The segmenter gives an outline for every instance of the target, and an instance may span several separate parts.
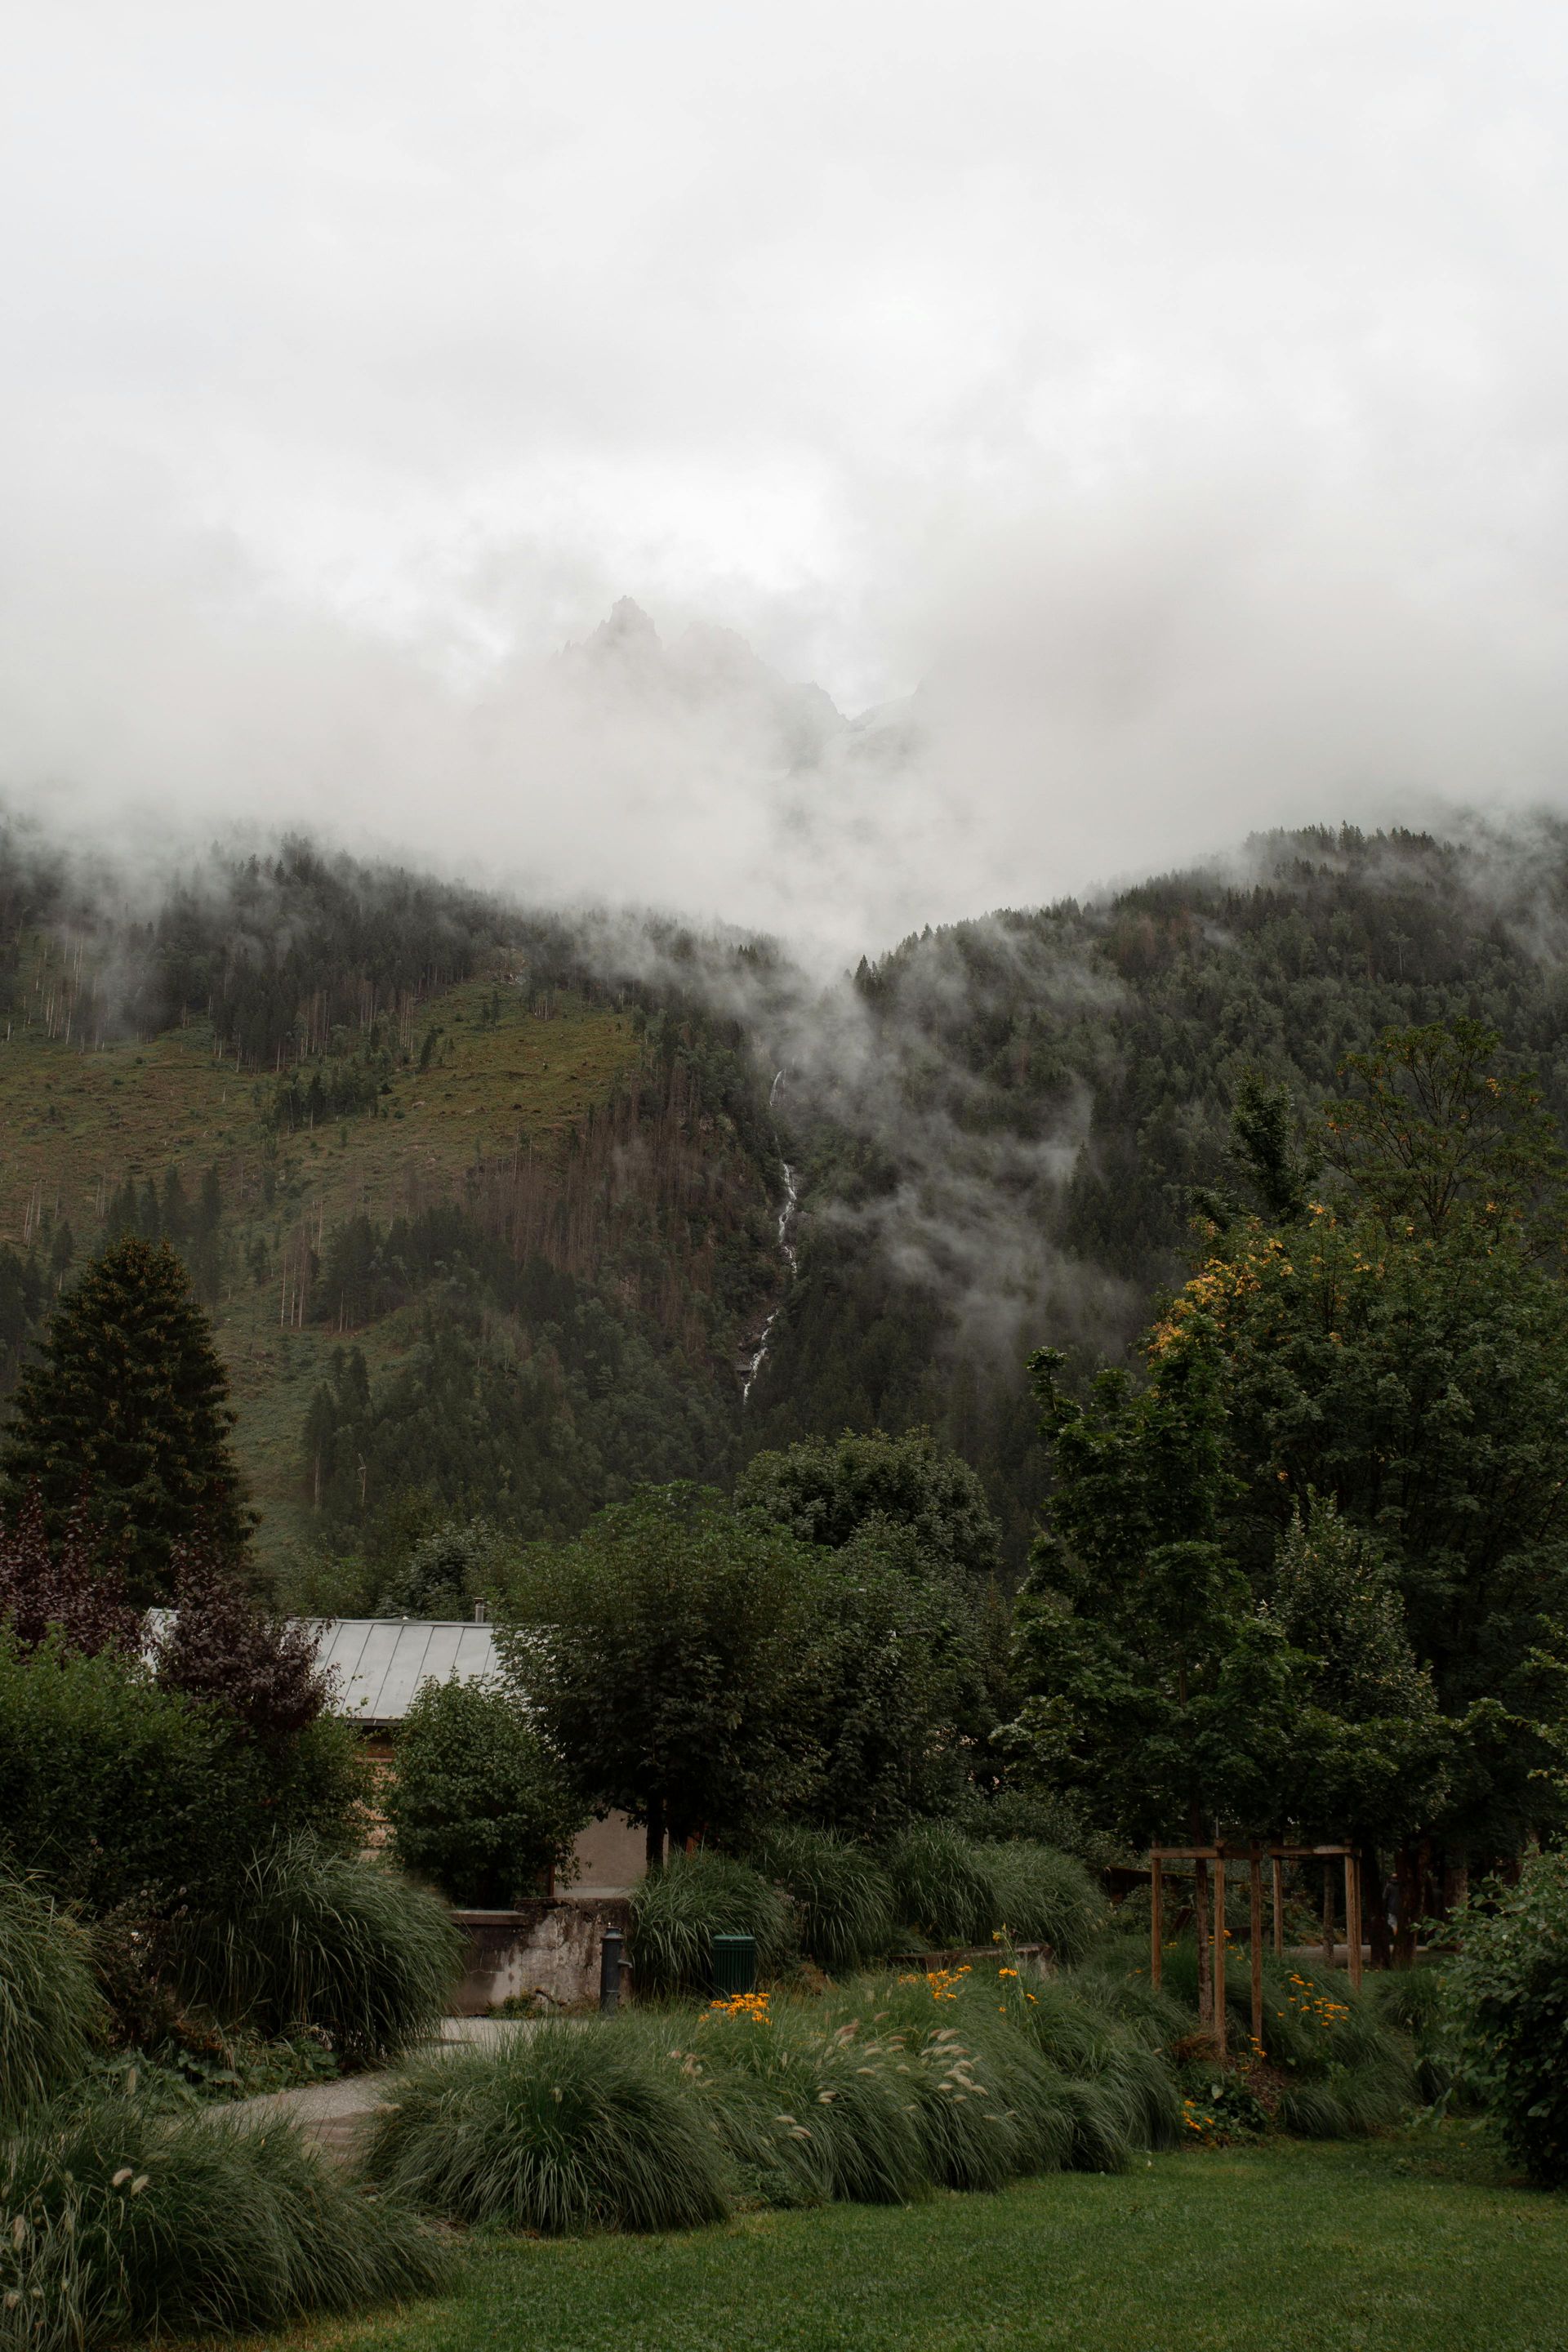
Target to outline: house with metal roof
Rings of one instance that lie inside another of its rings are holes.
[[[319,1662],[333,1677],[333,1711],[367,1729],[390,1730],[405,1717],[420,1686],[428,1681],[477,1680],[496,1676],[501,1669],[492,1625],[482,1622],[396,1619],[310,1618],[302,1621],[317,1636]]]
[[[502,1671],[493,1626],[479,1622],[372,1618],[310,1618],[300,1621],[316,1634],[319,1662],[331,1673],[331,1709],[387,1746],[383,1749],[389,1769],[394,1761],[390,1740],[422,1685],[433,1681],[487,1679]],[[645,1838],[620,1812],[589,1823],[575,1841],[578,1874],[572,1885],[574,1895],[596,1896],[625,1894],[643,1876],[646,1866]]]

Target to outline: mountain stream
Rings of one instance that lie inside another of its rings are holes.
[[[798,1206],[799,1192],[793,1168],[781,1153],[780,1161],[784,1191],[784,1202],[777,1221],[777,1244],[792,1283],[796,1272],[796,1250],[792,1238],[792,1230]],[[755,1351],[744,1363],[742,1395],[743,1408],[768,1351],[771,1335],[782,1307],[782,1301],[768,1317],[761,1333]],[[784,1080],[784,1071],[776,1072],[769,1094],[769,1109],[773,1110]]]

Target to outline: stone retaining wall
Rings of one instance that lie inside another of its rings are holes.
[[[630,1904],[623,1897],[567,1896],[533,1898],[508,1911],[456,1911],[453,1916],[467,1937],[468,1948],[464,1978],[455,2003],[458,2015],[481,2015],[514,1997],[544,1996],[540,2007],[576,2008],[598,2002],[602,1938],[607,1930],[626,1935]]]

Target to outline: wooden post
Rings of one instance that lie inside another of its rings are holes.
[[[1263,2042],[1262,1913],[1262,1870],[1260,1858],[1255,1851],[1249,1859],[1250,1890],[1251,2031],[1255,2056],[1261,2057]]]
[[[1155,1853],[1151,1858],[1151,1983],[1156,1990],[1161,1987],[1163,1975],[1163,1860]]]
[[[1354,1854],[1347,1850],[1344,1860],[1345,1898],[1348,1969],[1352,1984],[1359,1992],[1363,1977],[1361,1897],[1359,1864]]]
[[[1214,2032],[1216,2054],[1223,2059],[1226,2044],[1226,2003],[1225,1911],[1226,1865],[1222,1855],[1216,1857],[1215,1867],[1215,1928],[1213,1981]]]
[[[1274,1856],[1271,1864],[1271,1907],[1273,1948],[1277,1957],[1282,1957],[1284,1952],[1284,1929],[1282,1881],[1283,1870],[1281,1858]]]

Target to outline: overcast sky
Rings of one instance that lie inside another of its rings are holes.
[[[1218,848],[1254,824],[1563,800],[1568,386],[1566,14],[1521,0],[796,0],[769,9],[683,0],[7,0],[0,117],[0,775],[11,795],[95,826],[312,818],[354,846],[401,846],[548,890],[646,897],[847,943]],[[736,627],[787,677],[816,677],[848,712],[921,691],[918,740],[784,787],[754,710],[625,681],[563,687],[551,657],[628,594],[675,640],[693,618]]]

